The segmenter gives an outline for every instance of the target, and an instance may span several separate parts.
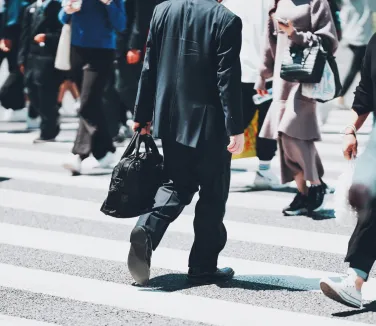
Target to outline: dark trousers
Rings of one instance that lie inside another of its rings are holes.
[[[258,93],[254,89],[255,84],[251,83],[242,83],[243,110],[244,124],[244,130],[248,127],[250,123],[253,119],[258,109],[259,114],[258,121],[258,132],[260,132],[265,119],[267,113],[271,103],[270,101],[265,102],[257,106],[253,101],[253,96]],[[256,143],[256,150],[257,156],[260,160],[264,161],[268,161],[272,160],[275,155],[277,148],[277,142],[278,141],[264,138],[260,138],[257,134]],[[268,88],[272,87],[271,83],[266,83]]]
[[[103,105],[106,109],[106,117],[109,129],[110,134],[112,138],[118,135],[120,126],[126,124],[126,108],[122,100],[121,96],[116,88],[117,81],[119,80],[119,76],[120,72],[117,68],[117,64],[114,63],[111,72],[104,90],[103,99]]]
[[[359,215],[358,222],[356,227],[350,239],[349,243],[348,252],[345,261],[349,263],[351,268],[356,268],[369,274],[376,259],[376,201],[374,201],[371,209],[362,211]]]
[[[360,72],[362,66],[362,62],[365,55],[366,50],[367,46],[356,46],[350,45],[349,48],[353,53],[353,58],[350,67],[350,69],[343,83],[342,91],[340,96],[344,96],[348,91],[354,81],[355,78],[358,72]]]
[[[34,78],[35,75],[45,74],[39,70],[43,70],[43,66],[32,68],[33,71],[26,71],[27,77],[25,81],[26,86],[30,103],[29,112],[29,116],[34,119],[38,113],[41,118],[41,123],[40,128],[41,132],[40,137],[44,139],[52,139],[56,137],[60,131],[59,123],[58,102],[58,96],[61,79],[59,72],[53,68],[54,60],[51,58],[51,67],[46,67],[48,72],[52,72],[47,80],[41,80],[38,78]]]
[[[110,76],[114,58],[114,51],[110,49],[103,49],[85,48],[73,46],[71,52],[71,61],[73,78],[80,91],[81,97],[80,119],[78,131],[75,143],[72,152],[81,156],[82,159],[86,158],[92,153],[96,159],[102,158],[109,152],[115,152],[115,148],[113,144],[111,135],[109,131],[102,102],[103,95],[105,86]]]
[[[196,205],[194,223],[195,240],[189,258],[189,267],[198,268],[209,271],[216,269],[219,254],[225,246],[227,239],[227,235],[223,220],[225,212],[225,208],[228,197],[230,181],[230,171],[231,155],[227,151],[225,141],[200,142],[198,148],[191,148],[166,139],[163,144],[166,173],[171,181],[160,188],[156,196],[153,212],[140,217],[137,225],[145,227],[150,234],[155,251],[168,227],[181,213],[186,205],[190,204],[195,193],[199,191],[199,200]]]

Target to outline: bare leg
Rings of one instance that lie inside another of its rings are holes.
[[[77,86],[74,82],[70,81],[68,81],[67,86],[67,90],[69,90],[70,91],[72,95],[75,100],[79,99],[80,96],[79,91]]]
[[[294,178],[297,185],[298,190],[301,194],[306,195],[308,195],[308,188],[306,182],[306,180],[304,180],[304,176],[303,172],[298,173],[300,174],[295,175],[295,177]]]

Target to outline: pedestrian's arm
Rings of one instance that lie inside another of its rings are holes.
[[[262,62],[260,68],[260,75],[257,80],[255,84],[255,89],[260,90],[266,90],[266,80],[273,77],[275,60],[277,38],[275,33],[276,29],[273,18],[269,17],[267,28],[265,34],[265,42],[264,49],[262,57],[263,57]]]
[[[138,88],[138,92],[135,104],[135,116],[134,121],[140,123],[141,126],[145,126],[148,122],[152,121],[155,103],[156,89],[156,80],[157,58],[155,46],[155,41],[156,36],[154,31],[155,27],[152,18],[152,20],[146,46],[146,50],[145,57]]]
[[[150,23],[151,18],[153,13],[153,9],[154,7],[153,2],[149,1],[139,0],[135,0],[134,5],[135,16],[130,33],[128,45],[128,49],[132,50],[136,50],[143,51],[145,44]]]
[[[67,24],[71,22],[72,15],[66,13],[64,8],[61,8],[58,16],[59,19],[62,24]]]
[[[320,38],[324,44],[324,47],[332,53],[336,52],[338,45],[338,38],[335,26],[335,24],[328,1],[316,0],[312,0],[311,5],[311,17],[312,27],[311,31],[304,32],[302,31],[298,31],[294,28],[293,32],[289,37],[295,44],[307,46],[311,42],[317,42]]]
[[[29,51],[30,44],[31,40],[31,27],[30,14],[28,9],[24,10],[22,22],[20,41],[20,43],[18,55],[18,65],[23,67],[26,63]]]
[[[107,5],[105,5],[111,25],[117,32],[121,32],[125,30],[126,26],[126,15],[125,11],[124,0],[114,0]]]
[[[351,124],[347,127],[345,132],[351,132],[351,129],[356,129],[353,131],[360,129],[367,118],[369,113],[373,111],[374,105],[373,83],[371,74],[372,68],[373,55],[376,54],[376,33],[371,40],[367,48],[365,56],[363,60],[361,71],[361,79],[356,89],[355,94],[352,113]]]
[[[217,38],[217,85],[219,92],[221,103],[224,111],[226,128],[228,136],[241,134],[244,133],[241,86],[241,76],[240,53],[242,42],[242,23],[240,17],[234,17],[220,33]]]
[[[46,12],[51,19],[50,18],[49,30],[46,34],[46,39],[45,43],[50,46],[54,48],[57,48],[59,41],[61,35],[62,25],[59,19],[59,14],[61,7],[60,2],[58,2],[52,1],[46,9]]]

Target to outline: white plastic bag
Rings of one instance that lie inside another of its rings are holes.
[[[355,168],[355,159],[348,162],[348,166],[344,172],[340,176],[337,183],[334,197],[334,208],[336,220],[337,223],[342,226],[349,226],[354,227],[357,222],[357,212],[353,209],[349,203],[348,198],[348,193],[353,181],[353,177]]]
[[[302,95],[315,100],[319,100],[323,102],[329,101],[334,99],[336,94],[336,87],[335,76],[329,63],[326,62],[322,78],[320,83],[302,83]]]
[[[69,24],[65,24],[62,28],[61,34],[58,45],[55,61],[55,68],[59,70],[65,71],[69,71],[71,68],[70,58],[71,40],[71,25]]]

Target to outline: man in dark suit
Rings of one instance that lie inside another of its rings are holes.
[[[231,279],[235,273],[231,268],[217,269],[217,260],[228,239],[223,221],[229,190],[231,153],[241,153],[244,145],[242,108],[241,103],[241,72],[239,55],[241,47],[242,22],[239,18],[215,0],[175,0],[164,2],[156,7],[151,22],[145,58],[136,101],[134,131],[142,127],[142,133],[148,133],[153,118],[154,137],[162,138],[166,173],[171,181],[160,188],[156,195],[154,208],[151,213],[141,216],[131,235],[131,246],[128,259],[129,270],[138,284],[146,284],[149,280],[152,249],[156,249],[169,225],[178,217],[186,205],[190,204],[195,193],[199,191],[200,198],[196,206],[194,224],[195,238],[189,259],[188,280],[193,283],[214,283]]]
[[[60,130],[58,119],[58,106],[57,99],[60,85],[62,81],[62,77],[60,73],[54,66],[57,48],[61,32],[62,26],[58,18],[58,14],[61,8],[61,3],[57,0],[47,0],[43,1],[39,0],[30,6],[26,8],[23,19],[20,44],[20,48],[18,56],[18,63],[22,72],[24,73],[25,83],[29,95],[30,103],[39,113],[41,117],[41,130],[40,137],[35,140],[34,143],[53,141],[58,134]]]

